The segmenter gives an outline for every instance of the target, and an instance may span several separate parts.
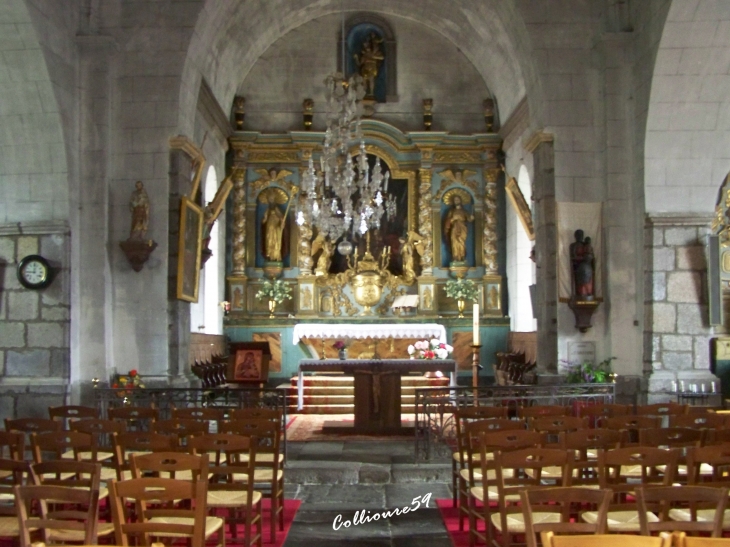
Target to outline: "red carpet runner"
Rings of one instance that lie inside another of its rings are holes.
[[[450,499],[437,499],[436,502],[443,521],[448,533],[454,547],[469,547],[468,519],[464,524],[464,531],[459,531],[459,513],[458,508],[453,507],[453,501]]]
[[[284,499],[284,531],[277,530],[275,543],[270,543],[270,517],[269,513],[270,505],[270,500],[264,499],[262,502],[262,532],[263,544],[267,547],[281,547],[283,546],[297,512],[301,504],[301,500],[296,500]],[[234,544],[229,533],[226,533],[226,544]],[[238,541],[240,542],[242,537],[242,531],[239,531],[239,537]],[[220,515],[225,517],[225,513]]]

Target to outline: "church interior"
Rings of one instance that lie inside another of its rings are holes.
[[[452,430],[435,422],[449,400],[454,408],[511,400],[510,418],[522,418],[521,405],[566,405],[601,404],[621,406],[686,405],[722,411],[730,388],[730,2],[716,0],[418,0],[188,0],[4,0],[0,5],[0,313],[0,418],[46,418],[51,407],[96,407],[105,420],[114,409],[150,405],[172,420],[183,405],[205,408],[275,404],[289,436],[285,482],[270,487],[271,537],[278,495],[299,500],[304,515],[314,507],[330,516],[326,524],[295,519],[286,546],[305,545],[310,533],[327,533],[327,547],[356,536],[369,545],[467,545],[438,520],[432,534],[388,527],[381,537],[330,528],[334,508],[395,507],[393,500],[427,494],[423,484],[433,481],[433,495],[463,507],[448,441],[460,436],[458,412],[448,409]],[[334,493],[337,482],[361,488]]]

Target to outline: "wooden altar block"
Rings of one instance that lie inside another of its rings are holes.
[[[355,412],[354,421],[356,430],[380,431],[392,429],[399,429],[401,425],[401,377],[397,371],[385,371],[374,370],[370,372],[354,372],[355,390]]]

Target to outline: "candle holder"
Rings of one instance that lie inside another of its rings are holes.
[[[100,381],[99,378],[96,377],[91,380],[94,389],[97,389]]]
[[[472,377],[473,397],[475,406],[478,402],[478,379],[479,371],[483,368],[480,362],[480,352],[482,345],[480,344],[471,344],[472,352]]]

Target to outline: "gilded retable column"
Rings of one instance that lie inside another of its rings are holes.
[[[433,228],[431,204],[432,200],[432,174],[431,169],[419,169],[419,197],[418,226],[419,234],[422,236],[424,244],[424,252],[420,259],[422,270],[422,275],[431,275],[433,268],[433,244],[432,240]]]
[[[483,239],[482,256],[487,275],[494,275],[498,274],[497,222],[497,180],[500,170],[498,169],[484,169],[486,181],[484,197]]]
[[[232,238],[232,270],[231,274],[235,276],[243,276],[245,273],[246,262],[245,251],[246,229],[246,199],[245,176],[246,171],[244,162],[236,162],[233,175],[233,215]]]

